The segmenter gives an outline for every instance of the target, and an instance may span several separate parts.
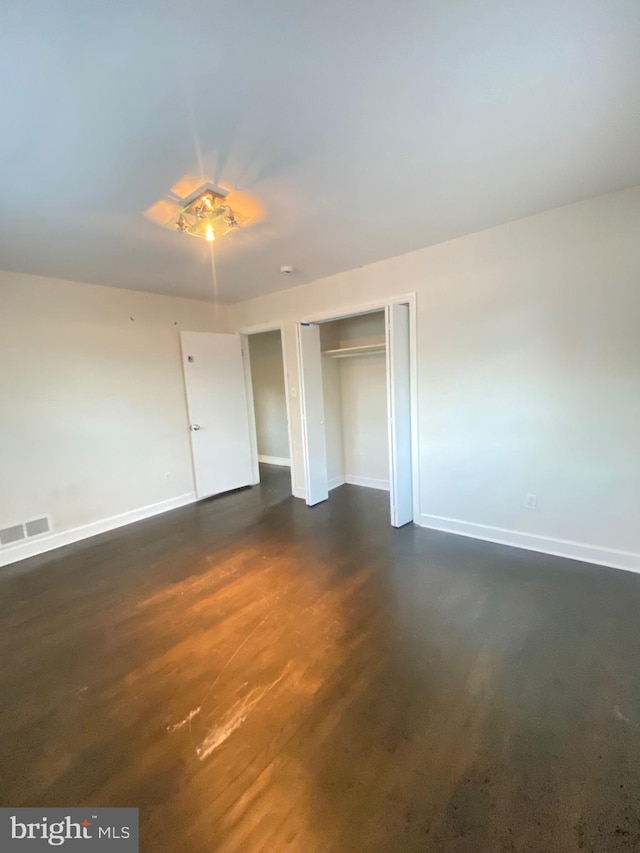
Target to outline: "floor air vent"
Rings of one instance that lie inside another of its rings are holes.
[[[24,527],[24,525],[20,524],[0,529],[0,546],[9,545],[24,539],[26,538]]]
[[[25,528],[27,537],[30,537],[46,533],[50,531],[49,521],[47,517],[43,517],[25,523]]]
[[[26,539],[48,533],[51,529],[50,522],[47,516],[16,525],[0,529],[0,546],[9,546]]]

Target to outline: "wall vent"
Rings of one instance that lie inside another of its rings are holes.
[[[50,531],[49,519],[47,517],[43,517],[25,523],[25,528],[27,537],[30,537],[42,534]]]
[[[39,536],[51,532],[51,526],[49,518],[46,516],[0,529],[0,547],[5,546],[9,546],[28,538]]]
[[[24,525],[20,524],[0,529],[0,545],[4,546],[12,544],[26,538],[24,527]]]

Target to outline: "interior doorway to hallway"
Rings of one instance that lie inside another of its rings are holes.
[[[247,340],[255,430],[255,444],[259,466],[277,466],[282,469],[291,469],[290,433],[286,394],[285,373],[281,333],[280,328],[248,335]]]

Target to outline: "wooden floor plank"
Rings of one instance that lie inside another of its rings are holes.
[[[387,494],[347,485],[333,491],[329,501],[310,509],[290,496],[288,471],[263,465],[263,485],[196,504],[9,567],[0,576],[0,804],[14,806],[139,805],[143,851],[345,853],[400,851],[447,853],[640,851],[640,631],[640,578],[634,575],[414,528],[390,528]]]

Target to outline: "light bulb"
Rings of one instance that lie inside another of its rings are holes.
[[[206,229],[205,235],[208,242],[213,242],[215,239],[215,237],[213,229],[211,225],[208,225]]]

